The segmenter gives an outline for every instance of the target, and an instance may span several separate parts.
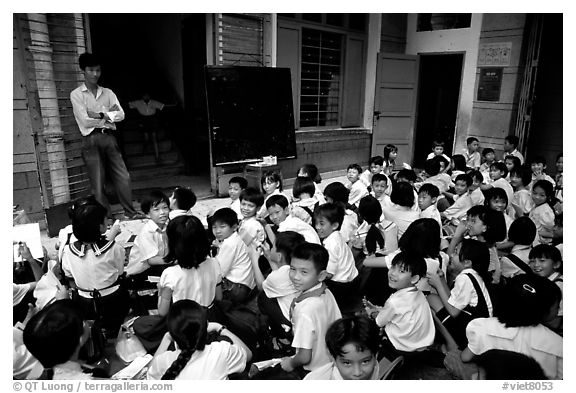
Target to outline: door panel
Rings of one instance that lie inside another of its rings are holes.
[[[378,57],[378,64],[375,103],[375,120],[372,143],[372,155],[382,155],[384,146],[388,144],[393,144],[398,147],[398,156],[395,169],[400,169],[403,162],[411,164],[413,157],[413,145],[416,116],[417,92],[419,61],[418,56],[380,53]]]

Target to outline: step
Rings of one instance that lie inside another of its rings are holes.
[[[144,132],[136,127],[128,127],[120,129],[120,132],[122,132],[122,139],[125,143],[128,142],[135,142],[144,141]],[[163,129],[159,129],[156,131],[157,141],[164,140],[169,140],[170,136],[167,130]]]
[[[136,168],[138,169],[129,170],[131,179],[133,184],[133,188],[137,187],[138,182],[143,181],[147,181],[151,179],[158,178],[159,179],[182,174],[184,173],[184,165],[180,163],[170,164],[172,165],[151,166],[147,166]]]
[[[145,144],[144,140],[140,141],[125,142],[123,147],[125,152],[126,156],[135,156],[144,154],[147,155],[151,153],[153,154],[153,146],[151,141],[149,142],[147,147],[145,151],[144,150]],[[162,140],[158,142],[158,149],[160,154],[168,152],[172,150],[173,146],[172,141],[168,140]]]
[[[126,164],[129,169],[132,170],[139,168],[148,167],[166,166],[175,164],[180,162],[178,152],[174,151],[169,152],[160,154],[160,162],[158,163],[156,162],[155,157],[153,153],[147,154],[143,154],[131,156],[126,156]]]

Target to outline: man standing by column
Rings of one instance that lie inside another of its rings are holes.
[[[75,119],[82,135],[82,155],[86,165],[91,184],[92,190],[97,200],[107,208],[109,217],[111,214],[110,206],[104,193],[105,175],[109,175],[113,183],[120,202],[124,209],[124,213],[127,218],[145,218],[142,214],[137,212],[132,206],[131,183],[129,174],[120,152],[115,136],[116,130],[115,123],[123,120],[125,116],[124,112],[116,96],[111,90],[98,85],[98,81],[101,75],[101,64],[98,57],[90,53],[84,53],[79,56],[79,65],[84,75],[84,83],[74,90],[70,94]]]

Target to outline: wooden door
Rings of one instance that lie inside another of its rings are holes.
[[[380,53],[378,57],[377,79],[376,84],[374,118],[374,122],[371,155],[382,155],[385,144],[392,144],[398,147],[398,156],[396,160],[396,169],[400,169],[403,162],[413,165],[414,135],[416,120],[417,90],[418,82],[419,57],[415,55]]]

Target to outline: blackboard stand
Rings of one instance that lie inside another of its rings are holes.
[[[280,165],[273,165],[247,164],[244,169],[244,176],[248,183],[248,187],[254,187],[261,191],[261,178],[264,173],[271,170],[277,171],[282,177]]]

